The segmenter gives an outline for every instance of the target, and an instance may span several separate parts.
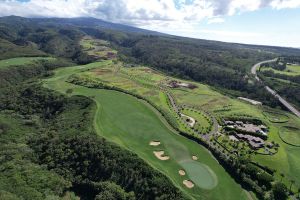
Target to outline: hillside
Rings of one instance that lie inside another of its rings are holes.
[[[137,199],[154,200],[212,199],[219,200],[261,199],[276,200],[295,199],[300,185],[299,153],[300,139],[300,119],[281,108],[281,104],[271,95],[265,92],[265,82],[273,86],[298,107],[299,71],[300,49],[231,43],[178,37],[119,24],[115,24],[92,18],[26,18],[12,16],[0,18],[0,199],[40,200],[45,199],[78,200],[133,200]],[[260,67],[258,74],[264,81],[256,81],[250,70],[254,63],[278,57],[276,64],[268,64]]]
[[[233,95],[255,98],[269,105],[274,106],[279,104],[271,101],[271,97],[264,93],[262,85],[254,85],[246,74],[250,72],[250,67],[255,63],[259,61],[283,55],[300,55],[300,49],[267,46],[249,45],[194,39],[164,35],[154,32],[123,25],[115,24],[92,18],[79,18],[69,19],[47,18],[44,19],[36,18],[31,19],[12,16],[0,18],[0,35],[2,50],[1,58],[8,58],[16,56],[13,52],[21,51],[23,56],[30,55],[39,56],[47,54],[67,58],[77,63],[82,64],[88,63],[96,60],[94,56],[88,55],[84,53],[80,46],[80,39],[86,34],[96,38],[110,41],[112,46],[119,51],[118,55],[124,62],[145,64],[166,72],[174,76],[191,79],[212,85]]]

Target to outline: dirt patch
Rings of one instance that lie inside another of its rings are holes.
[[[160,145],[160,141],[152,141],[148,144],[151,146],[156,146]]]
[[[181,169],[181,170],[178,171],[179,175],[183,176],[187,173],[185,171]]]
[[[160,160],[168,160],[171,158],[169,156],[165,156],[164,153],[164,151],[153,151],[154,155]]]
[[[184,180],[183,183],[187,188],[193,188],[194,187],[194,183],[192,181],[188,180]]]
[[[97,75],[101,75],[109,73],[112,73],[112,70],[106,69],[96,69],[92,71]]]
[[[193,160],[198,160],[198,157],[194,155],[192,157]]]

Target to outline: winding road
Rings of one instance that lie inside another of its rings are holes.
[[[265,89],[281,102],[284,106],[298,117],[300,117],[300,112],[293,106],[287,101],[279,95],[276,91],[272,89],[268,86],[265,85]],[[260,62],[256,64],[252,67],[251,72],[255,77],[256,80],[260,82],[262,82],[258,76],[257,75],[257,70],[260,66],[262,64],[266,63],[275,62],[276,60],[276,58],[272,60],[268,60]]]

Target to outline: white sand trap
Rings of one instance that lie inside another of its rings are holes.
[[[194,126],[196,122],[197,121],[193,118],[187,115],[181,113],[181,116],[183,116],[189,119],[189,122],[187,122],[191,127],[195,127]]]
[[[164,156],[164,151],[153,151],[154,154],[158,159],[163,160],[168,160],[171,158],[168,156]]]
[[[180,170],[178,171],[181,176],[184,176],[186,174],[184,170]]]
[[[194,155],[192,157],[193,160],[198,160],[198,157]]]
[[[152,141],[148,144],[151,146],[156,146],[160,145],[160,141]]]
[[[194,183],[192,181],[188,180],[184,180],[183,183],[187,188],[193,188],[194,187]]]

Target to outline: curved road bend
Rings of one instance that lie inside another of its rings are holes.
[[[265,89],[281,102],[284,106],[298,117],[300,117],[300,112],[294,107],[279,95],[276,91],[272,89],[268,86],[265,86]],[[262,82],[261,81],[257,75],[256,71],[260,66],[262,64],[271,62],[275,62],[277,60],[275,59],[271,60],[263,61],[254,65],[251,69],[251,72],[254,76],[255,74],[255,79],[260,82]]]

